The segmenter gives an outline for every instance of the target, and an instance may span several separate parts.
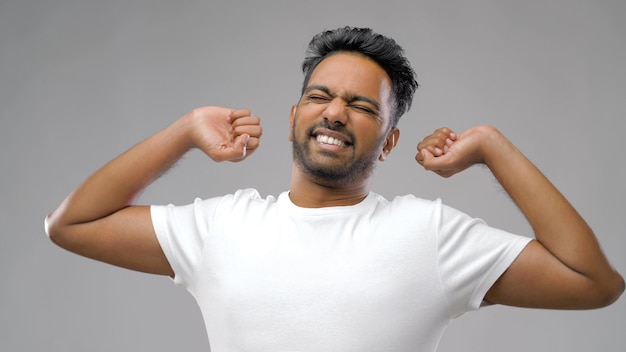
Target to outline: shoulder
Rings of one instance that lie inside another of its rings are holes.
[[[220,215],[220,213],[229,212],[248,209],[249,207],[269,205],[276,203],[274,196],[268,196],[264,199],[256,189],[250,188],[238,190],[232,193],[214,197],[204,198],[201,197],[195,198],[193,202],[183,205],[176,205],[172,204],[162,205],[152,205],[151,207],[153,214],[165,215],[180,214],[188,214],[185,216],[197,216],[208,217]]]
[[[257,190],[253,188],[239,189],[233,193],[231,193],[220,196],[208,198],[197,198],[193,201],[195,206],[205,207],[207,206],[212,207],[233,206],[258,203],[273,203],[277,200],[272,196],[268,196],[264,199]]]
[[[269,195],[263,198],[257,190],[253,188],[248,188],[239,190],[232,194],[228,195],[222,197],[222,203],[230,203],[236,205],[261,205],[265,204],[268,205],[276,203],[276,199],[273,195]]]
[[[430,200],[417,197],[415,195],[411,194],[396,196],[390,200],[385,199],[383,196],[375,193],[371,193],[371,197],[380,209],[387,209],[395,212],[412,211],[432,211],[436,209],[440,209],[442,207],[442,203],[440,199]]]
[[[421,228],[425,227],[432,227],[440,219],[442,206],[440,199],[430,200],[417,197],[411,194],[396,196],[390,200],[388,200],[378,194],[372,193],[369,198],[375,205],[370,209],[374,209],[372,216],[378,218],[382,221],[405,225],[413,224]]]
[[[268,195],[264,199],[256,189],[250,188],[237,190],[233,193],[214,198],[196,200],[197,205],[200,205],[200,209],[205,213],[210,213],[217,217],[227,216],[228,217],[243,213],[259,212],[264,213],[275,206],[276,200],[275,196]]]

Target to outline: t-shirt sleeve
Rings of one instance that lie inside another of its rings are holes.
[[[254,189],[244,189],[223,196],[205,199],[196,198],[193,203],[181,206],[169,205],[152,205],[150,209],[153,226],[160,245],[175,274],[174,281],[176,285],[189,289],[193,286],[197,269],[203,259],[205,249],[211,246],[211,234],[220,222],[227,221],[228,216],[238,205],[240,213],[245,212],[245,208],[250,200],[260,198],[259,193]]]
[[[469,310],[475,310],[480,307],[485,295],[495,282],[512,263],[532,239],[528,237],[517,235],[488,226],[483,220],[471,217],[453,208],[443,205],[438,201],[436,212],[439,216],[438,223],[438,237],[440,273],[445,292],[450,301],[450,313],[452,317],[458,316]]]
[[[177,285],[187,288],[202,257],[203,250],[208,234],[208,218],[211,213],[211,208],[215,206],[216,200],[203,200],[197,199],[191,204],[182,206],[166,205],[151,205],[151,217],[154,229],[161,247],[175,274],[174,281]]]

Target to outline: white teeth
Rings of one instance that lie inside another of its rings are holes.
[[[316,138],[317,141],[321,143],[335,145],[344,148],[347,146],[343,141],[324,135],[318,135]]]

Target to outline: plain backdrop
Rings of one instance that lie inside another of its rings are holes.
[[[289,109],[298,99],[302,77],[300,67],[307,41],[320,31],[346,25],[370,27],[397,40],[405,48],[421,83],[412,109],[400,122],[401,136],[397,149],[378,167],[372,189],[388,197],[409,192],[428,199],[440,197],[446,203],[504,229],[526,235],[532,234],[518,210],[485,169],[477,166],[448,180],[423,171],[414,161],[416,143],[443,124],[459,131],[478,124],[493,124],[505,133],[565,194],[594,229],[613,266],[626,275],[626,239],[623,226],[626,172],[623,140],[626,106],[626,2],[569,0],[527,1],[421,1],[417,0],[353,1],[189,1],[1,0],[0,11],[0,351],[209,351],[201,315],[191,296],[166,278],[132,272],[73,255],[53,245],[44,235],[43,220],[73,188],[104,163],[198,105],[216,105],[250,109],[261,117],[265,132],[258,152],[241,164],[217,164],[194,151],[144,193],[138,202],[186,204],[195,198],[221,195],[242,187],[257,187],[263,196],[289,189],[291,147],[287,139]],[[626,298],[605,309],[578,312],[491,307],[467,314],[454,321],[442,338],[439,351],[625,351]]]

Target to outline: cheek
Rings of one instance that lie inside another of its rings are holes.
[[[312,108],[305,105],[306,106],[299,106],[296,113],[295,111],[291,114],[289,124],[289,137],[290,141],[304,133],[306,128],[315,120],[314,116],[319,116],[319,113],[315,111]]]
[[[289,141],[292,142],[302,137],[305,132],[304,130],[303,132],[304,124],[302,118],[299,116],[290,120],[289,133]]]
[[[361,124],[356,132],[361,136],[362,141],[372,147],[381,145],[384,141],[386,139],[386,135],[381,131],[381,127],[378,123],[374,122],[369,122]]]

